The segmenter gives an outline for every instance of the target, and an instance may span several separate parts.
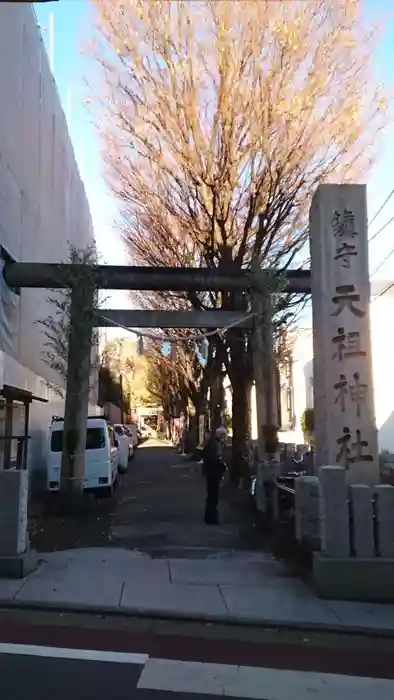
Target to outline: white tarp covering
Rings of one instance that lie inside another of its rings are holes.
[[[19,331],[19,296],[8,287],[3,277],[4,260],[0,259],[0,349],[13,357],[17,354]]]
[[[1,92],[0,127],[0,244],[16,262],[60,262],[68,260],[69,242],[83,248],[92,241],[93,233],[89,207],[74,155],[66,120],[49,64],[41,34],[30,4],[0,3],[0,88]],[[36,322],[54,314],[54,306],[47,303],[48,290],[23,288],[19,299],[15,299],[7,288],[1,288],[0,347],[36,374],[50,381],[56,381],[57,377],[42,360],[43,340],[42,327]],[[14,308],[15,303],[19,308],[17,315]]]

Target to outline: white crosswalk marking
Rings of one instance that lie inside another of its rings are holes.
[[[176,693],[193,693],[204,695],[218,695],[259,700],[371,700],[374,696],[379,700],[394,700],[394,680],[376,679],[330,674],[213,664],[155,659],[150,658],[143,669],[138,685],[138,689],[168,691]]]
[[[0,654],[26,656],[33,656],[49,658],[68,659],[90,661],[117,663],[127,664],[144,665],[148,659],[148,655],[144,654],[125,653],[106,651],[57,647],[4,643],[0,643]]]

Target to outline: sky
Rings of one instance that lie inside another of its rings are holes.
[[[46,47],[49,53],[49,37],[50,13],[53,13],[53,70],[63,107],[68,119],[70,134],[90,205],[97,243],[104,262],[111,264],[126,264],[127,255],[120,237],[113,224],[117,211],[116,203],[108,191],[102,176],[101,153],[88,110],[84,104],[85,80],[92,66],[87,53],[86,42],[91,24],[91,10],[88,0],[61,0],[55,3],[34,4],[37,17]],[[394,195],[381,213],[372,223],[369,233],[370,238],[393,217],[393,221],[370,243],[370,268],[373,280],[394,280]],[[385,16],[382,37],[375,55],[375,68],[380,78],[386,82],[391,92],[393,87],[394,43],[394,12],[387,13],[388,0],[365,0],[366,16],[374,22]],[[370,222],[394,186],[394,126],[386,134],[379,162],[366,181],[367,186],[369,218]],[[114,292],[106,304],[117,308],[126,308],[131,305],[125,292]],[[389,256],[392,248],[393,254],[382,266],[383,258]],[[375,275],[374,270],[381,265]]]

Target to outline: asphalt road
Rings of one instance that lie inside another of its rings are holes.
[[[118,488],[113,499],[97,499],[85,514],[75,517],[59,517],[50,513],[41,513],[39,509],[30,521],[30,536],[32,547],[41,552],[96,546],[113,546],[139,550],[153,557],[200,558],[233,551],[258,550],[265,546],[261,529],[256,520],[256,516],[246,494],[234,491],[227,485],[221,490],[220,507],[221,525],[213,528],[206,525],[203,520],[205,495],[205,486],[201,473],[201,466],[177,455],[174,449],[164,446],[158,441],[149,441],[139,447],[127,473],[121,476]]]
[[[208,700],[223,695],[264,700],[309,700],[312,696],[317,700],[368,700],[375,695],[381,700],[392,700],[394,694],[393,639],[356,636],[241,628],[161,620],[151,621],[128,618],[29,612],[0,610],[0,697],[4,700],[71,700],[109,700]]]
[[[165,691],[138,689],[137,686],[143,667],[135,664],[100,661],[93,661],[7,654],[0,654],[1,700],[68,700],[73,699],[80,700],[178,700],[196,698],[203,700],[217,700],[217,695],[182,694]]]
[[[5,654],[0,654],[0,664],[1,696],[3,700],[63,700],[77,699],[90,700],[129,700],[134,699],[143,700],[137,690],[137,685],[141,672],[141,667],[133,664],[129,664],[50,658],[42,658],[35,656],[25,656]]]

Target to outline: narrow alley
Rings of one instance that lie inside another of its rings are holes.
[[[136,458],[120,487],[111,532],[113,543],[119,546],[144,552],[153,557],[200,558],[233,551],[262,549],[262,536],[255,524],[253,511],[245,493],[236,493],[225,484],[220,492],[220,526],[207,526],[203,521],[205,489],[201,465],[177,454],[171,447],[163,447],[159,441],[151,441],[138,449]]]
[[[127,473],[121,476],[117,490],[113,499],[97,499],[87,513],[77,517],[62,518],[49,513],[39,513],[31,519],[31,546],[42,552],[82,547],[109,546],[141,551],[155,558],[167,557],[184,558],[226,557],[235,552],[261,551],[265,546],[264,537],[246,492],[236,492],[225,482],[221,490],[220,505],[220,526],[207,526],[203,521],[205,489],[201,465],[177,454],[172,447],[163,445],[160,441],[151,440],[139,447]]]

